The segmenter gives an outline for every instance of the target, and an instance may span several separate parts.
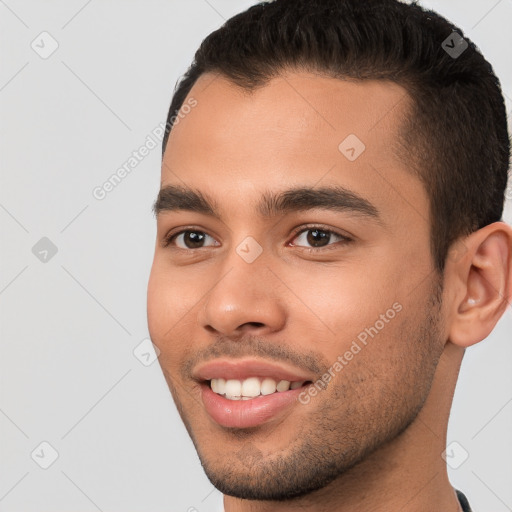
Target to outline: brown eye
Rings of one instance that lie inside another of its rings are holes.
[[[331,237],[331,233],[315,229],[313,230],[309,230],[306,238],[308,243],[316,247],[321,247],[327,245]]]

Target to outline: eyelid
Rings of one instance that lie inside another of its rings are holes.
[[[308,223],[300,226],[294,229],[292,236],[296,237],[296,236],[304,231],[316,229],[326,232],[334,234],[347,239],[353,239],[353,236],[347,232],[333,228],[329,226],[318,223]]]

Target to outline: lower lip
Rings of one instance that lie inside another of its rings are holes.
[[[298,402],[298,397],[305,387],[282,392],[276,392],[272,394],[255,398],[248,400],[230,400],[212,391],[209,383],[201,384],[202,400],[207,412],[212,419],[221,426],[235,428],[246,428],[258,426],[270,420],[283,412],[294,404]]]

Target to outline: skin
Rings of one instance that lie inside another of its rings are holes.
[[[224,494],[225,511],[341,511],[405,510],[412,512],[460,510],[441,455],[446,445],[446,430],[454,389],[465,348],[487,337],[511,301],[512,228],[502,222],[494,223],[458,241],[463,250],[449,257],[443,277],[436,273],[431,255],[428,192],[392,149],[411,98],[400,85],[375,81],[349,82],[291,70],[251,93],[214,74],[203,74],[188,95],[198,103],[172,130],[163,160],[161,186],[174,185],[199,190],[217,204],[221,219],[184,209],[158,212],[156,249],[148,289],[148,320],[151,338],[160,351],[159,362],[181,416],[193,440],[208,477]],[[190,377],[194,364],[223,356],[235,359],[250,355],[270,362],[277,357],[299,362],[319,378],[361,333],[397,302],[403,309],[306,405],[295,403],[285,415],[252,429],[227,429],[213,422],[202,405],[198,383]],[[379,220],[348,211],[341,212],[317,208],[262,218],[256,207],[264,193],[283,191],[291,187],[342,186],[365,198],[379,211]],[[164,248],[165,236],[188,229],[209,235],[201,248],[187,248],[183,235]],[[337,147],[350,134],[355,134],[367,147],[355,161],[349,161]],[[249,235],[262,247],[262,254],[251,264],[240,257],[235,248]],[[349,243],[332,234],[327,246],[315,246],[310,224],[350,237]]]

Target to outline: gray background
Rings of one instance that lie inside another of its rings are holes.
[[[171,1],[72,0],[34,1],[0,0],[1,69],[0,74],[0,153],[1,157],[0,218],[2,251],[0,270],[1,336],[0,379],[0,511],[158,511],[221,511],[221,496],[205,478],[192,445],[177,414],[157,362],[149,366],[144,343],[134,356],[133,350],[148,337],[145,304],[155,233],[151,207],[159,186],[160,148],[155,149],[101,202],[91,194],[145,142],[147,136],[165,117],[175,82],[185,70],[199,42],[227,18],[251,5],[252,1],[207,0]],[[459,468],[448,470],[452,483],[466,493],[476,511],[499,512],[512,511],[512,378],[511,307],[489,339],[466,352],[449,428],[450,457]],[[510,64],[512,0],[422,1],[458,24],[490,60],[502,82],[509,113],[512,107],[512,70]],[[51,50],[52,38],[39,35],[46,30],[60,46],[45,60],[30,46],[34,40],[40,52]],[[47,241],[38,242],[46,236],[58,250],[53,256]],[[59,456],[46,470],[41,467],[53,461],[53,448]],[[505,218],[511,222],[510,200]]]

